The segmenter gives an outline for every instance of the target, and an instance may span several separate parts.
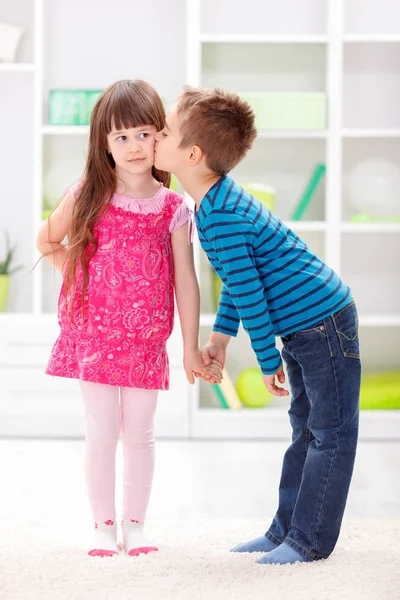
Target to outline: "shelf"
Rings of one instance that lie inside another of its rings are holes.
[[[328,134],[326,130],[320,130],[316,131],[304,130],[297,131],[293,130],[285,131],[272,131],[258,130],[258,138],[263,139],[326,139]]]
[[[320,44],[327,43],[329,38],[325,35],[281,35],[259,34],[200,34],[200,43],[262,43],[279,44],[284,43],[315,44]]]
[[[196,418],[193,424],[193,434],[194,438],[231,439],[290,439],[291,432],[287,411],[283,408],[269,408],[259,409],[228,410],[203,408],[195,411]],[[373,439],[399,439],[400,410],[362,410],[360,414],[360,439],[366,440]]]
[[[63,126],[47,125],[43,125],[42,128],[42,135],[68,135],[70,136],[75,135],[88,135],[89,131],[89,126]]]
[[[400,128],[384,129],[377,128],[375,129],[343,129],[341,133],[343,138],[349,138],[353,139],[358,138],[400,138]]]
[[[193,435],[197,438],[244,439],[248,438],[255,439],[259,438],[266,439],[272,438],[285,439],[290,437],[290,427],[288,415],[286,410],[282,408],[267,408],[261,409],[255,409],[227,410],[215,408],[201,408],[195,411],[196,418],[193,424]]]
[[[343,41],[347,43],[400,43],[400,35],[396,34],[347,34],[343,36]]]
[[[327,130],[310,131],[308,130],[270,131],[260,130],[257,135],[261,139],[325,139],[327,136]],[[86,135],[89,131],[89,126],[68,126],[44,125],[41,132],[45,135]]]
[[[359,325],[366,327],[385,327],[400,326],[400,314],[398,315],[394,314],[390,315],[366,315],[368,314],[359,316]]]
[[[287,131],[270,131],[260,130],[258,133],[258,138],[263,139],[326,139],[329,133],[325,130],[311,131],[297,131],[293,130]],[[391,129],[342,129],[342,137],[349,138],[400,138],[400,129],[395,128]],[[41,132],[45,135],[87,135],[89,131],[89,126],[66,126],[44,125]]]
[[[328,223],[324,221],[284,221],[285,225],[291,229],[296,232],[304,232],[302,233],[311,232],[325,232],[328,228]]]
[[[368,223],[342,223],[340,227],[342,232],[359,233],[393,233],[400,232],[400,222],[374,222]]]
[[[371,327],[381,327],[400,326],[400,315],[393,314],[381,315],[370,315],[367,314],[359,316],[359,322],[360,326]],[[200,314],[200,327],[213,327],[215,319],[215,314]]]
[[[3,72],[8,72],[6,73],[13,72],[19,73],[24,72],[34,72],[37,66],[33,63],[0,63],[0,73]]]

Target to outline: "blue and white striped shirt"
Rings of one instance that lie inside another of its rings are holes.
[[[241,321],[251,340],[251,344],[263,373],[268,374],[276,373],[281,364],[281,358],[275,344],[275,336],[283,336],[309,327],[346,306],[352,298],[350,289],[343,283],[336,273],[311,252],[305,243],[254,197],[242,188],[230,176],[222,176],[203,198],[196,214],[196,223],[201,245],[223,283],[219,305],[213,330],[235,337]]]

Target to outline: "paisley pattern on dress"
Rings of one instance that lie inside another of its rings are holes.
[[[61,332],[53,347],[46,374],[127,387],[164,390],[169,389],[169,364],[166,349],[166,343],[172,332],[174,320],[174,274],[171,238],[171,224],[179,213],[179,227],[191,218],[182,196],[164,188],[154,198],[154,213],[149,206],[153,199],[146,201],[136,201],[115,195],[95,226],[94,234],[98,243],[98,250],[89,263],[89,283],[85,300],[85,312],[82,305],[82,272],[77,268],[77,292],[73,300],[72,319],[69,312],[70,297],[62,285],[58,305],[58,320]],[[145,210],[137,209],[140,202],[147,205]]]

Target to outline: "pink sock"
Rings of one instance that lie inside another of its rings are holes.
[[[124,520],[122,524],[124,544],[126,551],[129,556],[137,556],[141,554],[147,554],[151,552],[157,552],[158,548],[148,540],[143,531],[143,524],[141,524],[131,520]]]
[[[118,554],[117,537],[117,527],[115,521],[109,520],[104,523],[95,523],[95,527],[93,535],[92,546],[91,550],[87,553],[91,556],[110,557]]]

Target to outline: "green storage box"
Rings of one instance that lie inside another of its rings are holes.
[[[49,124],[54,125],[77,125],[88,125],[90,122],[90,116],[94,105],[103,90],[65,90],[59,89],[50,91],[49,104]]]
[[[256,118],[256,127],[260,130],[320,130],[326,128],[326,94],[314,92],[294,93],[256,92],[240,93],[242,98],[249,102],[255,112]]]

